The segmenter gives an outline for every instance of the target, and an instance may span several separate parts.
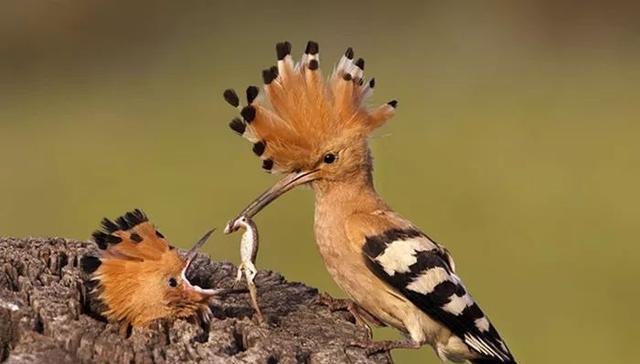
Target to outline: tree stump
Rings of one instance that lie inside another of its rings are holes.
[[[121,336],[117,325],[108,323],[94,311],[95,305],[84,282],[86,278],[79,268],[80,257],[88,253],[94,253],[94,243],[58,238],[0,238],[0,361],[13,364],[32,363],[174,363],[180,362],[233,363],[392,363],[388,352],[367,356],[363,350],[349,345],[353,340],[366,338],[368,334],[365,328],[355,324],[352,316],[346,312],[331,312],[328,308],[317,303],[318,291],[299,283],[288,282],[277,272],[260,271],[256,279],[260,305],[267,323],[259,324],[254,317],[247,293],[234,293],[226,296],[220,305],[211,307],[214,316],[208,328],[193,320],[161,320],[144,329],[133,329],[129,337]],[[237,268],[229,263],[213,262],[203,255],[199,255],[189,272],[189,279],[202,287],[232,287]]]

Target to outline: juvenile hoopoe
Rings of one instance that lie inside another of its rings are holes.
[[[390,208],[375,191],[372,178],[372,160],[367,140],[370,133],[385,123],[394,113],[397,104],[395,100],[371,110],[364,104],[376,85],[374,79],[365,81],[363,72],[365,63],[363,59],[353,60],[354,52],[350,47],[337,64],[327,83],[323,78],[319,66],[318,43],[309,42],[299,64],[292,60],[290,43],[284,42],[276,45],[277,65],[263,71],[264,85],[262,93],[253,85],[246,90],[248,106],[240,107],[242,119],[234,118],[229,127],[253,143],[253,150],[262,160],[263,169],[287,175],[261,195],[227,225],[227,231],[235,230],[235,220],[253,216],[279,196],[299,185],[309,184],[315,192],[315,234],[318,247],[330,274],[364,314],[400,330],[409,336],[407,340],[359,343],[373,351],[397,348],[416,348],[429,343],[441,359],[459,362],[468,360],[474,363],[515,363],[513,356],[493,326],[472,298],[455,271],[455,265],[448,251]],[[239,98],[233,90],[226,90],[223,95],[229,103],[239,108]]]
[[[211,313],[208,303],[224,290],[220,289],[204,289],[190,283],[186,276],[186,272],[196,255],[197,250],[207,241],[213,230],[206,233],[193,247],[184,260],[177,251],[151,223],[141,210],[135,210],[127,213],[113,221],[106,218],[102,220],[102,229],[93,233],[93,238],[99,249],[98,256],[86,256],[81,259],[81,266],[95,284],[95,292],[105,308],[101,314],[110,321],[121,323],[122,332],[130,325],[134,327],[145,326],[154,320],[162,318],[184,318],[197,315],[204,321],[208,321]]]

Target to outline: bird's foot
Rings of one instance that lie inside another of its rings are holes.
[[[370,355],[382,352],[387,352],[391,350],[401,348],[405,348],[416,349],[421,347],[421,344],[409,339],[404,340],[400,340],[392,341],[394,340],[375,341],[369,340],[357,341],[351,342],[350,346],[358,347],[365,349],[366,354]]]
[[[349,299],[341,299],[332,297],[326,293],[321,293],[318,297],[318,303],[327,306],[332,312],[337,311],[348,311],[353,317],[356,323],[362,326],[367,330],[368,338],[372,338],[372,330],[369,323],[379,327],[382,326],[386,326],[384,322],[381,321],[358,305],[358,304]]]
[[[337,311],[346,310],[350,311],[352,306],[356,305],[355,302],[349,299],[345,299],[335,298],[331,296],[327,293],[323,292],[318,295],[318,303],[322,305],[326,306],[332,311]]]
[[[367,321],[376,326],[381,327],[386,326],[386,324],[378,319],[353,301],[349,299],[341,299],[332,297],[326,293],[321,293],[318,297],[318,303],[326,306],[332,311],[341,311],[345,310],[349,312],[357,319],[359,318]]]

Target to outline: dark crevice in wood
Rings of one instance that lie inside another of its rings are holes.
[[[296,363],[299,364],[309,364],[310,362],[310,353],[305,351],[303,351],[296,354]]]
[[[39,315],[41,314],[36,314],[33,330],[34,331],[40,334],[44,334],[44,324],[41,316]]]
[[[247,349],[245,342],[245,338],[241,330],[242,329],[237,326],[235,326],[232,331],[233,341],[235,345],[229,354],[231,355],[235,355],[241,352],[245,352]]]

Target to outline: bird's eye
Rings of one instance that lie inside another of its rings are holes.
[[[328,153],[324,155],[323,160],[324,163],[329,164],[333,163],[336,159],[336,158],[335,154],[331,153]]]
[[[178,284],[176,279],[172,277],[168,281],[169,286],[173,287],[177,287]]]

